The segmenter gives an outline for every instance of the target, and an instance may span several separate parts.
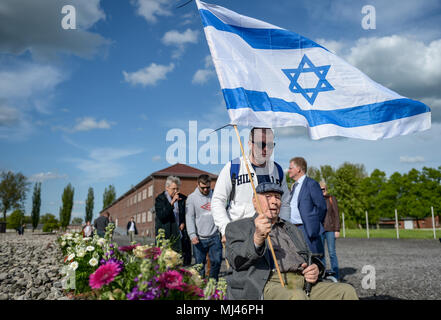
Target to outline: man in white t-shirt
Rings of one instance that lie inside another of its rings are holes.
[[[225,242],[225,230],[226,226],[229,222],[244,218],[251,217],[256,213],[252,202],[253,196],[252,186],[250,181],[243,156],[227,163],[221,171],[216,182],[211,205],[212,212],[215,223],[222,235],[222,242]],[[271,128],[253,128],[250,133],[248,145],[249,145],[250,154],[247,158],[249,167],[255,186],[264,182],[270,182],[278,184],[285,191],[282,200],[281,214],[290,215],[289,192],[284,174],[282,168],[276,163],[270,159],[274,149],[274,134]]]

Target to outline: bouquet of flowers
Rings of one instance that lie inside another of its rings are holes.
[[[65,267],[75,271],[75,294],[88,293],[90,298],[117,300],[126,300],[178,299],[182,300],[193,299],[225,299],[226,283],[222,278],[217,282],[213,279],[202,279],[199,274],[199,269],[202,265],[188,268],[183,268],[180,254],[172,250],[170,240],[165,239],[164,230],[160,229],[156,241],[156,246],[135,244],[118,248],[116,243],[110,243],[113,225],[109,225],[104,238],[100,238],[96,234],[91,238],[83,238],[81,234],[74,234],[66,233],[58,239],[63,253],[65,257],[64,261]]]
[[[164,239],[164,230],[159,230],[157,238],[157,247],[143,246],[139,246],[132,250],[135,256],[143,258],[140,269],[140,273],[135,279],[136,285],[126,297],[130,300],[165,300],[176,299],[183,300],[206,299],[225,299],[226,284],[225,280],[221,278],[217,283],[214,279],[202,279],[199,274],[198,269],[200,265],[195,268],[185,268],[181,267],[182,261],[180,254],[172,250],[170,241]]]

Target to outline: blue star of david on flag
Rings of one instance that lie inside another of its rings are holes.
[[[305,54],[302,59],[297,69],[282,69],[282,70],[291,82],[289,88],[291,92],[296,93],[300,93],[312,106],[317,98],[319,92],[322,92],[335,90],[330,83],[326,80],[326,76],[329,70],[330,65],[320,66],[315,66],[311,61]],[[315,88],[303,88],[298,82],[299,77],[302,73],[306,73],[308,72],[314,72],[318,79],[317,84]],[[309,65],[306,68],[305,65]]]

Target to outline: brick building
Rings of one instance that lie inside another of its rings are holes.
[[[135,218],[139,235],[150,237],[154,237],[155,223],[155,211],[154,206],[155,198],[165,190],[165,184],[167,177],[172,175],[180,178],[181,182],[180,194],[188,195],[193,192],[197,185],[197,177],[202,174],[208,174],[212,179],[212,189],[218,176],[183,164],[178,163],[167,168],[154,172],[129,190],[113,202],[111,206],[105,208],[102,212],[107,211],[109,212],[117,227],[125,229],[132,216]]]

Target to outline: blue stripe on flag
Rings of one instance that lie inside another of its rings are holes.
[[[256,49],[271,49],[275,50],[286,49],[299,49],[317,47],[323,48],[324,50],[328,50],[313,41],[298,34],[284,29],[245,28],[226,24],[209,11],[204,9],[199,10],[204,27],[211,26],[221,31],[230,32],[238,35],[239,36],[252,47]]]
[[[266,92],[262,92],[247,90],[243,88],[238,88],[234,89],[222,89],[227,106],[227,109],[232,109],[249,108],[256,112],[265,111],[295,113],[299,114],[305,117],[308,122],[310,127],[327,124],[331,124],[347,128],[371,125],[413,116],[431,111],[429,107],[418,101],[405,98],[386,101],[377,103],[354,107],[334,110],[303,110],[294,102],[288,102],[282,99],[269,97]]]

